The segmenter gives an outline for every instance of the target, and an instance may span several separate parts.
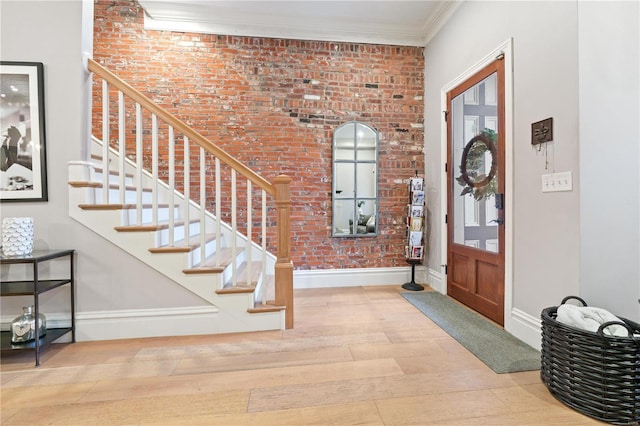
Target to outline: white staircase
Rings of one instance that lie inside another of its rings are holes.
[[[159,166],[157,158],[158,132],[154,114],[153,162],[149,172],[143,167],[141,137],[136,142],[136,155],[125,156],[124,130],[119,131],[121,137],[116,147],[110,138],[109,97],[103,90],[103,110],[107,110],[103,117],[103,134],[112,146],[104,146],[101,140],[93,138],[91,149],[93,153],[88,161],[78,161],[69,163],[69,211],[71,217],[146,264],[217,308],[215,331],[221,333],[292,328],[292,265],[287,255],[276,257],[267,250],[267,191],[262,190],[262,207],[252,205],[253,194],[250,177],[271,191],[272,185],[250,175],[245,183],[247,204],[239,209],[234,159],[221,152],[211,153],[200,147],[200,154],[189,154],[189,144],[197,146],[184,134],[183,194],[176,190],[174,152],[170,152],[170,164]],[[189,158],[199,155],[200,182],[205,182],[205,164],[215,164],[215,182],[200,185],[200,203],[193,202]],[[231,193],[227,196],[221,192],[220,158],[231,161]],[[215,213],[207,211],[201,205],[207,205],[207,187],[215,187]],[[252,226],[256,219],[262,219],[261,235],[252,235]],[[240,219],[246,226],[246,233],[238,231],[238,209],[245,213]],[[231,224],[218,219],[221,215],[221,204],[231,219]],[[282,289],[276,283],[277,277],[290,288],[283,298]],[[175,150],[174,134],[171,126],[168,145]],[[139,117],[136,134],[143,134]],[[180,120],[169,117],[171,121],[182,127]],[[183,134],[192,132],[197,139],[199,135],[187,128]],[[222,200],[231,199],[229,206],[224,206]],[[241,166],[239,174],[249,175]],[[277,215],[281,217],[282,209],[276,208]],[[119,102],[124,106],[122,91]],[[259,218],[252,217],[255,210]],[[275,233],[281,238],[279,228]],[[138,117],[142,116],[138,105]]]

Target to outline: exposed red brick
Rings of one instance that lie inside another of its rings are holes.
[[[143,9],[133,0],[95,0],[94,58],[130,84],[267,179],[286,173],[292,178],[292,259],[296,269],[313,269],[404,266],[406,187],[401,182],[424,168],[423,129],[410,126],[423,121],[424,49],[415,47],[197,34],[143,30]],[[379,180],[379,236],[371,238],[331,238],[331,222],[332,130],[339,125],[352,119],[364,122],[380,131]],[[197,185],[190,193],[195,201],[199,199],[198,150],[191,146],[191,180]],[[181,141],[177,141],[175,159],[180,181],[184,155]],[[134,155],[135,128],[127,124],[127,153]],[[164,147],[160,151],[161,170],[166,174],[169,152]],[[145,131],[145,158],[151,159],[150,135]],[[215,168],[208,163],[206,170],[207,178],[213,179]],[[128,105],[127,116],[134,120],[133,105]],[[207,203],[212,207],[215,202],[207,189]],[[94,113],[94,123],[99,124],[102,119]],[[305,95],[316,95],[320,99],[305,99]],[[256,193],[254,205],[261,203]],[[167,130],[161,127],[160,133],[166,136]],[[253,216],[258,225],[261,218]]]

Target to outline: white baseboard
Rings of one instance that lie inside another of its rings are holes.
[[[218,315],[219,310],[214,306],[132,310],[85,312],[76,314],[76,341],[101,340],[110,340],[115,339],[187,335],[212,334],[219,332]]]
[[[110,311],[80,312],[76,313],[76,341],[89,341],[166,336],[212,334],[219,332],[218,308],[211,306],[198,307],[128,310]],[[48,328],[57,328],[68,327],[70,323],[69,314],[62,313],[58,314],[48,313],[46,315]],[[15,318],[2,316],[1,330],[5,331],[10,330],[10,323]],[[61,337],[60,342],[70,341],[70,334]]]
[[[431,288],[438,292],[442,294],[446,294],[446,275],[443,281],[443,275],[439,272],[430,268],[427,271],[426,281]]]
[[[511,320],[508,332],[539,351],[541,348],[541,320],[518,309],[514,308],[511,313]]]
[[[404,267],[382,268],[361,268],[339,269],[309,270],[294,270],[294,289],[323,288],[365,286],[388,285],[401,285],[411,280],[411,269],[408,265]],[[418,277],[419,271],[425,267],[416,266],[416,279],[418,282]]]

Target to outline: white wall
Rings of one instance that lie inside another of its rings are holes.
[[[10,1],[2,0],[0,4],[0,58],[4,61],[31,61],[44,63],[46,138],[49,196],[49,202],[1,204],[1,217],[32,216],[35,223],[36,249],[72,248],[77,250],[77,309],[79,313],[114,310],[196,306],[204,304],[200,299],[158,274],[68,217],[67,162],[80,159],[84,146],[82,124],[82,88],[83,82],[82,51],[90,42],[83,42],[82,35],[83,1]],[[21,297],[2,298],[2,320],[22,313],[21,307],[29,300]],[[48,301],[44,312],[58,313],[66,310],[67,299],[61,291],[46,295],[43,300]],[[19,276],[23,269],[18,266],[2,269],[2,279]]]
[[[622,316],[638,321],[640,317],[640,306],[638,302],[640,295],[640,129],[640,65],[639,2],[578,2],[579,27],[580,135],[580,171],[581,175],[580,208],[581,259],[580,264],[580,291],[589,304],[604,307]],[[614,24],[604,30],[600,27],[603,22]]]
[[[441,251],[441,166],[440,90],[444,86],[509,38],[513,40],[514,115],[513,154],[513,197],[513,309],[531,320],[539,319],[541,309],[558,304],[563,296],[573,294],[585,297],[591,305],[604,307],[638,321],[638,298],[640,294],[639,261],[639,204],[638,15],[638,2],[474,2],[463,2],[440,32],[428,44],[425,53],[426,80],[425,95],[426,110],[425,127],[430,237],[427,267],[439,273],[443,257]],[[546,153],[530,146],[530,124],[549,117],[554,119],[553,140]],[[555,172],[573,172],[573,192],[541,193],[541,174]],[[529,332],[524,341],[540,338]]]
[[[513,204],[513,307],[536,320],[543,308],[558,304],[563,296],[578,293],[579,247],[579,232],[578,92],[577,23],[576,4],[572,2],[481,2],[463,2],[440,32],[427,45],[425,53],[426,81],[425,94],[426,110],[425,127],[429,216],[430,222],[428,268],[439,271],[443,258],[440,247],[442,225],[440,194],[441,180],[441,89],[507,40],[513,39],[513,176],[507,176],[513,183]],[[549,117],[554,119],[554,141],[548,145],[546,154],[531,147],[530,124]],[[541,193],[541,174],[558,172],[573,171],[573,192]]]

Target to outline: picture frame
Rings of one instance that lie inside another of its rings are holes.
[[[0,61],[0,134],[1,138],[0,153],[0,202],[29,202],[48,201],[46,157],[44,86],[44,64],[39,62],[24,62]]]

